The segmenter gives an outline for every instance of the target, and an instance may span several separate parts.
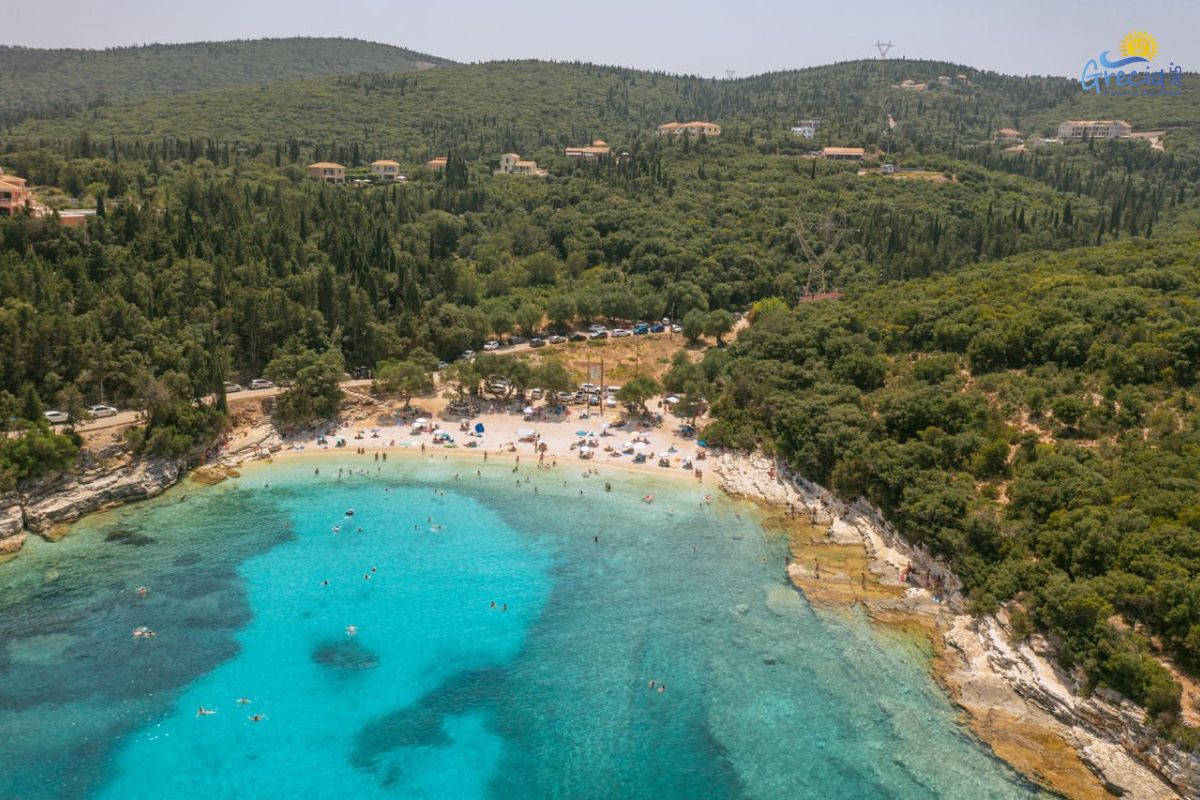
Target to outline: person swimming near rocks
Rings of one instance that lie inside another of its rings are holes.
[[[213,715],[217,713],[215,709],[210,709],[203,706],[200,706],[197,711],[196,717],[204,716]]]
[[[149,588],[145,586],[141,586],[136,589],[136,594],[140,597],[144,597],[148,596],[149,592]]]

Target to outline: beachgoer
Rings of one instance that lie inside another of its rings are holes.
[[[322,582],[322,586],[327,586],[329,585],[329,581],[328,579],[324,579]]]
[[[256,723],[262,721],[266,719],[266,715],[262,714],[255,714],[248,717],[249,720]]]
[[[217,711],[201,706],[199,706],[196,717],[211,715],[215,714]]]
[[[497,606],[496,602],[493,599],[490,604],[490,608],[496,608]]]
[[[145,586],[141,586],[137,588],[136,592],[140,597],[144,597],[148,596],[149,592],[149,588]]]
[[[237,700],[238,705],[243,705],[250,704],[252,701],[248,698],[242,697]]]
[[[656,681],[652,679],[648,681],[648,688],[653,689],[656,687]]]
[[[508,610],[508,606],[506,602],[502,607],[502,611],[506,611],[505,612]]]
[[[319,467],[314,469],[314,475],[318,475],[320,474]]]

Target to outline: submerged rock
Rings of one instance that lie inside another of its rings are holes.
[[[349,640],[328,643],[316,647],[312,654],[312,660],[316,663],[335,670],[348,671],[357,671],[373,669],[379,665],[379,656],[373,651],[360,644],[355,638]]]

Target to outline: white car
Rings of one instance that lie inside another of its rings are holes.
[[[671,324],[670,329],[674,333],[682,333],[682,325],[678,323],[673,323],[675,324]]]
[[[87,408],[87,410],[91,418],[95,419],[114,416],[118,413],[116,408],[105,405],[94,405]]]
[[[275,385],[271,380],[261,379],[254,379],[250,381],[249,388],[253,390],[273,389]]]
[[[61,424],[69,421],[69,415],[65,412],[54,410],[44,411],[44,416],[47,421],[52,424]]]
[[[483,346],[483,350],[488,352],[498,350],[500,346],[500,342],[493,340],[486,342]]]
[[[619,338],[631,336],[632,332],[626,329],[615,329],[611,331],[611,336],[614,338]]]
[[[240,384],[234,383],[225,383],[224,386],[224,390],[227,394],[239,392],[243,390],[243,388]]]

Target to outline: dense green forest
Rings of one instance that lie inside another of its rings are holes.
[[[753,323],[731,346],[712,349],[699,366],[679,360],[664,381],[688,405],[713,401],[712,443],[765,448],[847,497],[866,496],[906,534],[952,562],[978,609],[1007,604],[1021,632],[1049,632],[1067,664],[1145,704],[1174,733],[1180,689],[1156,657],[1169,656],[1186,671],[1200,670],[1200,418],[1194,393],[1200,370],[1200,248],[1197,238],[1200,161],[1188,144],[1200,123],[1192,96],[1092,100],[1066,79],[1008,77],[938,62],[870,61],[723,82],[581,64],[498,63],[397,74],[366,73],[102,105],[88,112],[13,124],[0,139],[0,166],[31,179],[51,206],[95,202],[99,213],[83,228],[66,228],[55,216],[0,219],[0,418],[31,429],[0,447],[0,485],[69,464],[76,443],[33,424],[45,402],[70,409],[101,401],[148,408],[149,424],[129,445],[145,452],[185,456],[220,432],[222,382],[265,374],[297,381],[280,412],[297,420],[334,408],[343,369],[382,365],[396,386],[420,385],[427,366],[516,331],[672,315],[702,329],[708,314],[750,310]],[[1144,140],[1090,141],[1011,153],[989,142],[998,126],[1048,133],[1064,118],[1102,112],[1143,127],[1176,126],[1160,152]],[[380,155],[402,160],[411,180],[397,185],[322,186],[306,178],[309,160],[338,159],[359,176]],[[924,171],[893,179],[874,168],[805,157],[823,143],[878,148],[888,161]],[[800,304],[810,267],[795,234],[802,225],[841,300]],[[698,117],[723,125],[716,139],[657,138],[656,123]],[[491,174],[497,157],[511,149],[538,160],[551,174],[539,180]],[[624,155],[573,165],[561,148],[600,137]],[[815,142],[792,136],[787,129],[802,116],[824,120]],[[836,246],[819,232],[827,219],[844,229]],[[925,93],[895,88],[905,78],[930,83]],[[445,171],[421,166],[431,155],[450,155]]]
[[[346,39],[294,38],[121,47],[102,50],[50,49],[0,46],[0,126],[30,116],[56,117],[81,108],[99,108],[106,104],[129,99],[194,92],[201,89],[236,86],[256,86],[299,79],[366,72],[400,72],[451,63],[440,58],[384,44]]]

